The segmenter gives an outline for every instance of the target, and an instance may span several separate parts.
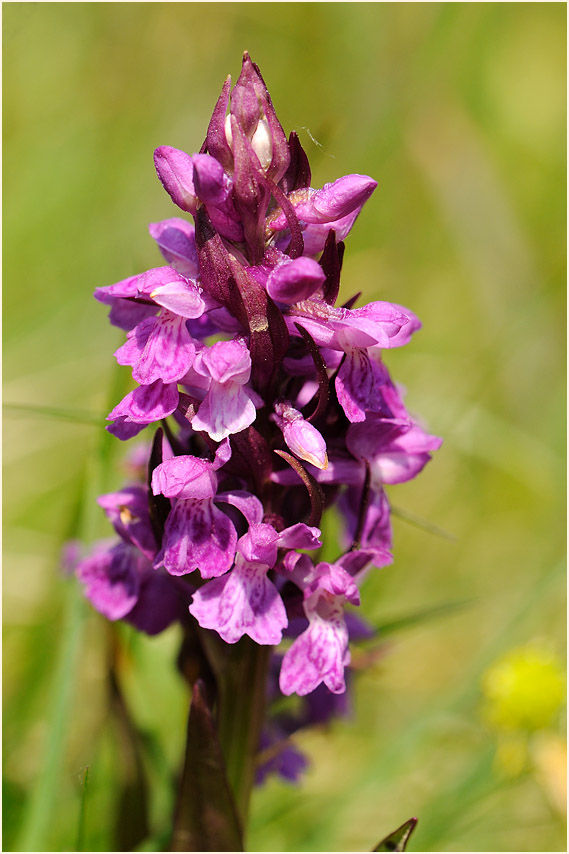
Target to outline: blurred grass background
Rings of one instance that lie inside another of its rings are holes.
[[[390,489],[392,504],[453,534],[449,541],[395,517],[395,564],[370,577],[363,594],[364,614],[378,626],[442,603],[469,600],[468,606],[392,633],[356,681],[353,718],[298,738],[312,764],[300,789],[272,780],[254,796],[250,850],[366,850],[412,815],[420,817],[411,850],[564,850],[564,740],[557,697],[564,654],[565,406],[564,339],[565,301],[566,5],[559,3],[420,4],[360,3],[8,3],[3,5],[4,137],[4,850],[112,850],[118,783],[129,772],[107,696],[108,628],[60,573],[60,551],[67,538],[109,535],[94,496],[122,483],[125,446],[103,434],[104,416],[127,388],[128,370],[118,370],[111,355],[122,340],[90,295],[94,289],[161,263],[146,224],[177,214],[153,173],[152,152],[160,143],[197,151],[226,73],[237,79],[243,48],[259,63],[285,131],[297,130],[312,162],[314,187],[348,172],[370,173],[380,182],[347,242],[342,294],[391,300],[413,308],[425,325],[410,347],[388,354],[392,373],[408,387],[408,404],[445,443],[418,481]],[[118,669],[128,704],[144,734],[146,770],[152,782],[150,851],[159,847],[171,805],[170,782],[182,749],[187,701],[173,666],[178,640],[175,629],[152,641],[120,628]]]

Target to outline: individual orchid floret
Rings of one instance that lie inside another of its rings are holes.
[[[172,575],[185,575],[197,569],[204,578],[212,578],[223,574],[230,568],[234,560],[237,542],[237,533],[230,518],[215,506],[214,500],[217,488],[217,476],[215,472],[228,460],[231,452],[228,441],[218,447],[214,462],[187,455],[177,456],[158,465],[152,474],[152,490],[155,495],[161,494],[170,499],[176,499],[165,523],[163,547],[155,562],[157,566],[163,565]]]
[[[361,209],[377,187],[377,182],[368,176],[356,174],[350,174],[342,177],[318,190],[299,191],[290,197],[298,219],[307,224],[325,224],[329,225]],[[288,228],[288,223],[283,211],[271,218],[269,227],[276,231]]]
[[[204,628],[215,629],[226,642],[233,643],[246,634],[261,644],[274,644],[280,641],[283,629],[288,625],[285,607],[276,587],[267,576],[267,571],[276,563],[279,549],[314,549],[321,545],[319,529],[299,523],[277,533],[272,525],[265,523],[251,523],[248,532],[239,539],[237,559],[231,572],[204,585],[194,594],[190,612]]]
[[[299,334],[295,327],[297,321],[311,335],[315,343],[322,347],[344,351],[345,358],[337,375],[335,384],[338,400],[350,422],[364,421],[367,411],[376,412],[383,410],[381,387],[390,378],[381,361],[381,349],[404,345],[421,325],[415,315],[407,309],[391,303],[379,301],[357,309],[335,308],[309,299],[295,304],[286,318],[290,333]]]
[[[328,465],[326,443],[320,432],[303,417],[302,413],[287,402],[277,402],[274,408],[275,412],[271,417],[277,424],[281,430],[286,444],[295,456],[312,464],[319,469],[326,469]]]
[[[193,366],[194,371],[211,380],[208,391],[191,421],[193,429],[197,431],[204,431],[216,442],[245,429],[253,423],[256,417],[255,396],[253,392],[245,387],[251,375],[251,355],[243,338],[230,341],[217,342],[214,346],[201,350]]]
[[[343,693],[345,689],[344,667],[351,661],[348,647],[349,635],[344,617],[343,598],[319,587],[304,601],[304,610],[309,622],[308,628],[298,637],[284,655],[279,682],[282,693],[288,695],[295,693],[303,696],[313,691],[322,681],[332,693]]]
[[[319,190],[309,188],[295,191],[288,196],[288,201],[301,228],[304,246],[303,254],[310,256],[317,255],[323,250],[330,231],[335,232],[337,242],[343,241],[351,229],[363,206],[377,186],[377,182],[368,176],[354,174],[345,176]],[[279,249],[284,248],[287,233],[290,228],[290,215],[284,207],[269,216],[266,227],[267,238],[272,239]]]
[[[342,565],[323,562],[313,567],[308,555],[295,555],[291,553],[284,564],[295,584],[304,590],[304,613],[308,621],[308,627],[298,636],[284,656],[279,681],[281,692],[286,695],[296,693],[302,696],[311,693],[321,682],[333,693],[343,693],[345,689],[344,667],[351,661],[348,647],[349,635],[344,613],[345,601],[358,606],[360,602],[359,591],[351,573]],[[367,555],[361,563],[366,563]]]

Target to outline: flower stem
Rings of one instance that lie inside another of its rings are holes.
[[[226,647],[226,663],[220,685],[218,717],[218,728],[220,743],[225,760],[228,779],[234,794],[236,805],[245,833],[246,829],[251,794],[255,778],[255,765],[264,720],[267,672],[272,647],[258,645],[247,637],[243,637],[238,643]]]

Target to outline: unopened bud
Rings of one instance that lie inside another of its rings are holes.
[[[193,177],[194,169],[191,157],[184,152],[169,146],[161,146],[154,151],[155,167],[159,178],[164,187],[171,197],[175,204],[185,211],[195,214],[197,207],[197,200]]]
[[[263,169],[265,170],[270,166],[272,159],[272,141],[269,126],[266,119],[262,118],[259,122],[254,133],[251,141],[252,147],[256,154]]]
[[[301,413],[289,404],[285,403],[275,403],[275,414],[271,417],[277,424],[282,431],[285,442],[294,455],[322,470],[328,469],[328,462],[326,444],[324,439],[318,430],[305,420]]]

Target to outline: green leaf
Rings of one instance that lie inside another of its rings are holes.
[[[418,819],[414,817],[411,818],[398,828],[379,842],[373,851],[394,851],[396,852],[405,851],[410,837],[417,825]]]
[[[83,776],[80,807],[79,812],[75,850],[78,852],[84,851],[85,824],[87,792],[89,776],[89,766],[87,766]]]
[[[10,403],[3,403],[3,409],[6,414],[16,417],[19,415],[29,415],[38,417],[53,418],[88,425],[100,427],[104,425],[105,417],[91,412],[38,405]]]
[[[457,538],[453,535],[436,525],[414,514],[391,505],[391,514],[398,517],[412,525],[434,535],[452,542],[457,542]]]
[[[242,832],[233,796],[227,779],[226,770],[210,706],[202,679],[194,683],[188,724],[186,754],[183,773],[174,820],[174,829],[170,851],[243,851]]]
[[[400,630],[411,627],[438,617],[457,612],[459,610],[472,605],[477,600],[473,599],[465,599],[445,602],[412,612],[379,625],[378,630],[382,637]]]

